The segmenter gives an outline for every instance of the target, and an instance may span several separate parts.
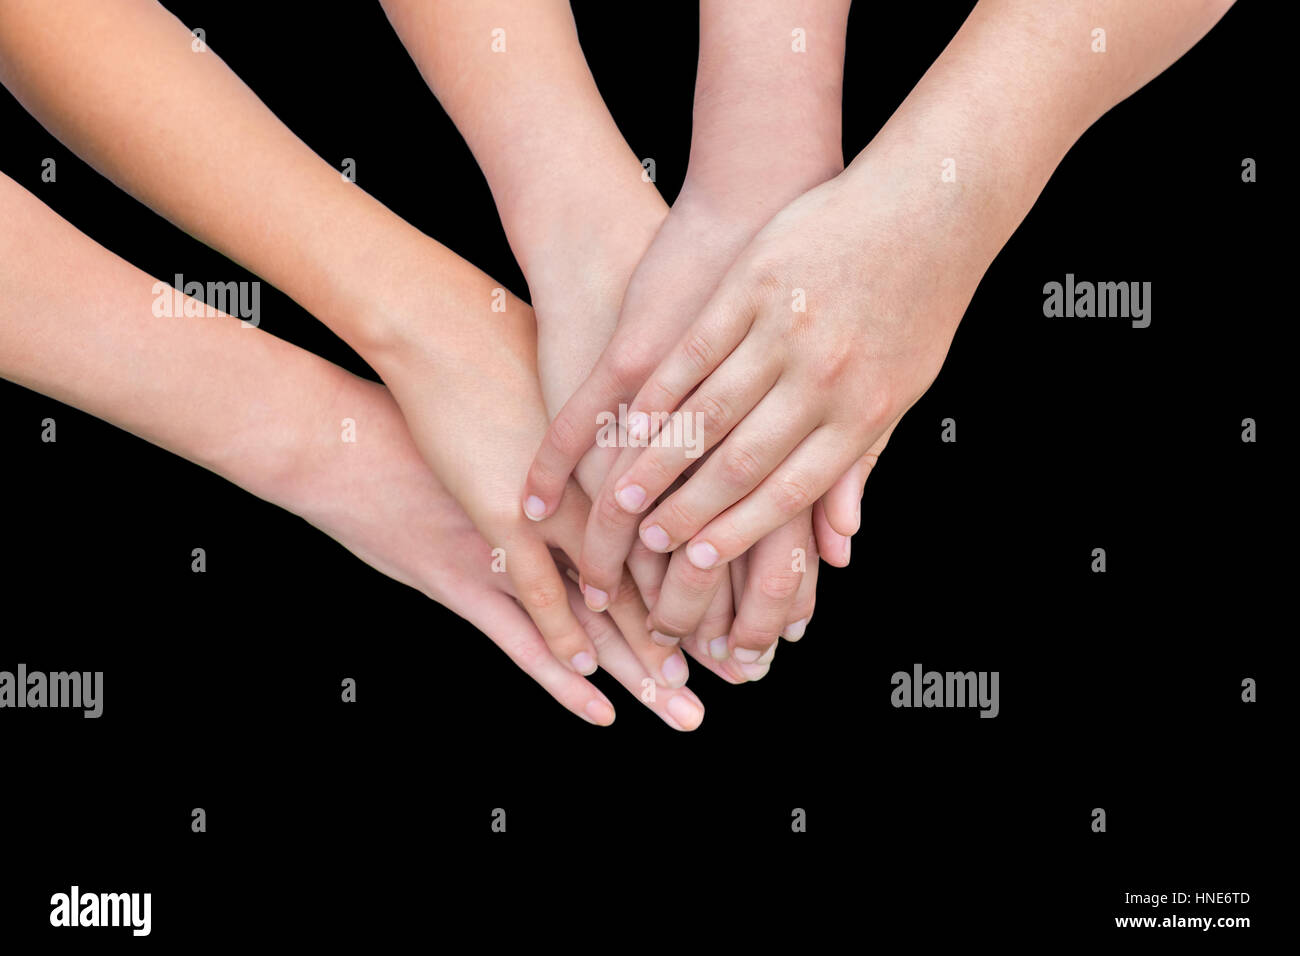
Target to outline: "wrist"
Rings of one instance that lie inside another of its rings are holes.
[[[779,206],[839,173],[843,167],[842,136],[842,87],[848,0],[818,0],[814,3],[758,3],[739,20],[729,0],[701,3],[700,50],[693,110],[692,139],[687,181],[696,188],[740,205],[744,192],[786,191]]]
[[[502,151],[516,153],[516,160],[487,169],[487,176],[509,244],[534,294],[538,282],[570,265],[585,271],[607,269],[620,272],[631,255],[630,272],[662,222],[668,210],[654,183],[599,101],[586,116],[556,127]]]

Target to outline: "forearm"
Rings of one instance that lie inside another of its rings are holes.
[[[387,15],[430,87],[468,143],[489,184],[514,253],[530,282],[557,235],[570,236],[576,219],[595,219],[599,210],[621,206],[626,210],[620,226],[648,230],[647,243],[663,213],[653,214],[662,204],[652,184],[643,181],[641,164],[620,133],[600,95],[584,57],[567,0],[439,0],[382,0]],[[591,222],[593,233],[608,233],[612,223]]]
[[[700,0],[700,44],[689,167],[684,194],[698,192],[731,206],[748,207],[768,216],[796,196],[842,170],[841,119],[843,69],[848,0],[756,0],[740,5],[731,0]]]
[[[360,381],[342,369],[228,316],[156,316],[157,282],[92,241],[5,176],[0,178],[0,260],[7,264],[0,276],[0,376],[88,412],[211,470],[275,503],[290,506],[305,449],[328,440],[338,441],[340,424],[323,413],[341,389]]]
[[[153,0],[68,0],[55,4],[25,0],[0,0],[0,79],[48,129],[109,178],[174,223],[282,289],[361,351],[378,335],[376,299],[399,292],[417,273],[451,280],[470,267],[402,221],[317,156],[274,115],[211,50],[194,52],[189,30]]]
[[[873,184],[885,176],[904,194],[928,196],[934,220],[914,222],[918,229],[943,229],[951,241],[976,252],[974,266],[981,273],[1028,212],[1066,152],[1092,123],[1175,61],[1206,33],[1231,5],[1231,0],[1172,0],[1039,3],[1034,0],[981,0],[952,41],[845,175],[863,202],[872,202]],[[1105,30],[1105,53],[1096,49],[1095,29]]]

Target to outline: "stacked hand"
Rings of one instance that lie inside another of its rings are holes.
[[[934,381],[980,279],[1076,138],[1103,113],[1176,59],[1231,6],[984,0],[870,145],[843,168],[840,104],[848,0],[701,0],[701,44],[689,169],[678,202],[668,210],[599,98],[565,0],[382,1],[394,28],[480,162],[533,298],[530,308],[452,252],[410,227],[310,152],[223,63],[172,16],[150,0],[0,1],[0,79],[56,136],[140,200],[282,289],[349,342],[387,385],[365,383],[291,346],[234,324],[141,326],[153,281],[91,242],[8,180],[0,181],[0,205],[20,232],[0,236],[15,271],[3,281],[0,373],[96,412],[299,513],[374,566],[470,619],[567,708],[598,725],[613,721],[613,705],[584,678],[601,665],[677,730],[697,727],[704,711],[687,683],[687,655],[732,684],[764,677],[781,636],[798,641],[814,610],[819,561],[846,566],[866,479],[898,422]],[[232,413],[236,383],[269,382],[262,416]],[[1088,41],[1099,19],[1126,42],[1101,59]],[[362,437],[353,449],[336,440],[338,420],[354,420]],[[82,271],[95,274],[93,302],[77,290]],[[180,128],[197,110],[204,124]]]

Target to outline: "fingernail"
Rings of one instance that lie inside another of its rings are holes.
[[[586,651],[580,651],[571,658],[571,662],[575,670],[585,676],[589,675],[596,670],[596,662],[590,653]]]
[[[628,417],[628,425],[629,437],[638,441],[643,441],[647,439],[649,435],[649,416],[642,412],[635,412]]]
[[[653,642],[661,646],[672,646],[678,644],[678,639],[662,633],[655,630],[650,631]]]
[[[716,660],[725,660],[728,656],[728,636],[724,635],[713,639],[709,643],[709,654]]]
[[[769,664],[774,658],[778,642],[774,641],[758,660],[758,664]]]
[[[588,607],[594,611],[603,611],[608,606],[609,600],[608,594],[604,591],[591,586],[584,587],[584,597]]]
[[[679,686],[686,681],[688,674],[688,667],[682,654],[677,652],[663,662],[661,669],[662,675],[669,685]]]
[[[850,560],[851,542],[851,537],[845,537],[843,547],[843,559],[846,563]]]
[[[528,518],[535,521],[540,520],[545,516],[546,508],[545,503],[537,495],[529,495],[525,501],[524,506],[525,513]]]
[[[687,696],[687,692],[683,692],[672,697],[667,704],[667,709],[670,715],[685,729],[690,730],[697,726],[702,719],[703,713],[701,708]]]
[[[784,636],[791,641],[796,641],[802,638],[805,632],[809,619],[805,618],[789,624],[785,630]]]
[[[585,712],[588,719],[598,725],[607,725],[613,722],[614,714],[612,706],[606,701],[594,698],[585,705]]]
[[[666,532],[658,525],[652,525],[640,531],[640,536],[643,542],[650,550],[661,553],[668,550],[670,544],[670,540]]]
[[[764,652],[761,650],[741,647],[737,647],[733,653],[735,659],[743,664],[752,664],[756,662]]]
[[[633,514],[639,513],[646,501],[646,491],[639,485],[631,484],[614,493],[616,500],[622,509]]]
[[[767,675],[770,670],[770,664],[762,663],[754,663],[741,665],[741,670],[748,681],[753,682],[760,680]]]
[[[712,545],[706,542],[696,542],[688,548],[688,557],[692,564],[701,570],[708,570],[717,564],[719,557],[718,553]]]

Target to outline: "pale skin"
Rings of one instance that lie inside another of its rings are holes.
[[[635,428],[670,410],[702,415],[710,458],[684,483],[676,484],[691,462],[678,447],[646,448],[594,502],[590,524],[619,510],[636,519],[640,540],[653,551],[682,553],[698,571],[716,571],[822,497],[829,528],[843,536],[857,531],[862,483],[899,419],[935,380],[960,319],[986,269],[1032,205],[1069,147],[1099,117],[1175,61],[1226,13],[1231,0],[1184,0],[1135,4],[1121,0],[1045,4],[1024,0],[982,0],[949,45],[882,130],[843,173],[797,198],[777,214],[738,255],[689,329],[637,391],[628,417]],[[549,515],[565,476],[590,436],[553,425],[529,473],[524,498],[537,497]],[[1101,26],[1111,39],[1107,52],[1095,52],[1093,30]],[[956,178],[941,175],[949,158]]]
[[[490,186],[510,245],[527,279],[538,321],[537,362],[543,398],[549,411],[557,410],[589,371],[611,333],[629,277],[668,211],[653,185],[641,179],[641,165],[620,134],[597,89],[579,45],[567,0],[539,0],[521,5],[510,0],[445,0],[437,3],[383,0],[384,11],[429,85],[470,146]],[[685,657],[675,643],[667,647],[650,638],[635,645],[646,667],[658,673],[667,665],[674,674],[685,671]],[[642,548],[626,561],[643,595],[654,594],[666,561]],[[611,459],[596,449],[579,464],[574,476],[588,495],[597,490]],[[505,31],[493,50],[493,30]],[[602,611],[611,603],[607,600],[591,606]]]
[[[588,722],[605,726],[615,720],[614,706],[590,681],[559,663],[519,603],[510,576],[492,571],[491,547],[421,457],[389,391],[227,315],[158,317],[152,312],[159,283],[80,233],[7,177],[0,176],[0,259],[9,265],[0,275],[0,375],[93,414],[220,475],[243,488],[306,519],[377,570],[424,593],[478,627],[559,703]],[[693,730],[703,718],[703,705],[688,688],[662,689],[646,702],[642,684],[649,676],[608,617],[587,610],[572,583],[568,600],[596,645],[600,665],[676,730]],[[357,441],[341,441],[340,424],[345,417],[357,422]]]
[[[410,227],[323,161],[282,124],[210,49],[197,52],[189,30],[153,0],[73,0],[55,5],[26,0],[0,1],[0,79],[47,128],[105,175],[176,224],[280,288],[351,344],[386,381],[426,461],[484,538],[507,554],[508,575],[523,605],[562,665],[581,675],[597,668],[597,649],[566,600],[566,580],[548,551],[556,547],[576,565],[587,504],[575,484],[559,521],[536,526],[519,512],[518,482],[548,422],[537,372],[537,340],[531,309],[508,297],[504,314],[490,308],[500,297],[495,283],[449,250]],[[638,657],[660,661],[651,674],[663,688],[680,688],[689,676],[683,655],[662,656],[645,626],[647,612],[634,587],[626,587],[609,610]],[[185,120],[197,111],[205,120],[197,125]]]
[[[609,374],[611,357],[642,355],[644,379],[699,309],[735,253],[784,202],[843,169],[839,145],[839,94],[846,3],[795,5],[831,51],[816,67],[773,78],[769,71],[785,59],[771,56],[734,71],[735,49],[763,32],[779,4],[769,0],[748,6],[745,31],[735,37],[725,4],[707,2],[702,8],[701,94],[686,190],[670,214],[606,110],[582,54],[567,0],[538,0],[524,5],[508,0],[382,0],[386,13],[429,85],[467,140],[492,190],[507,236],[528,280],[538,318],[540,375],[549,410],[554,414],[584,378]],[[722,661],[736,679],[757,679],[766,674],[772,655],[763,655],[781,631],[797,640],[813,608],[817,562],[809,516],[804,514],[755,548],[751,560],[735,564],[732,575],[711,575],[686,615],[669,605],[656,608],[648,623],[661,656],[677,654],[680,642]],[[822,133],[804,152],[771,149],[771,95],[788,109],[816,110]],[[632,532],[619,547],[646,602],[654,604],[666,572],[675,579],[683,570],[640,545]],[[582,565],[587,606],[604,611],[621,580],[589,557],[604,545],[589,526]],[[619,456],[616,449],[593,448],[579,461],[575,475],[589,495],[599,491]],[[766,635],[750,658],[730,661],[728,634],[742,638],[752,630]],[[730,102],[758,79],[768,103],[739,116]],[[791,570],[793,549],[804,549],[807,574]],[[735,624],[732,617],[732,580],[741,599]]]
[[[772,215],[792,199],[841,172],[840,110],[847,3],[764,0],[743,5],[705,0],[700,4],[700,50],[689,164],[682,192],[630,283],[617,330],[587,384],[566,406],[560,427],[594,420],[600,410],[628,403],[713,292],[732,261]],[[765,674],[779,634],[798,641],[813,611],[819,550],[813,534],[814,508],[807,508],[770,532],[730,566],[702,570],[673,554],[659,598],[652,607],[651,628],[683,640],[694,632],[710,640],[710,652],[753,680]],[[636,518],[612,504],[611,490],[637,453],[628,448],[607,474],[586,529],[581,564],[583,580],[605,591],[618,587],[615,570],[628,547],[646,547],[636,536]],[[728,631],[709,632],[705,623],[717,602],[730,589],[738,596],[736,615]],[[800,23],[815,54],[792,56],[790,23]],[[791,115],[800,117],[807,134],[790,143],[787,129]],[[827,560],[842,565],[848,557],[836,544]]]

